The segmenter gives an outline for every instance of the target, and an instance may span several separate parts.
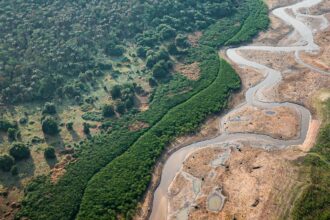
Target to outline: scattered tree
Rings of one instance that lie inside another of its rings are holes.
[[[111,105],[105,104],[107,105],[104,105],[102,109],[102,113],[104,117],[111,117],[115,115],[114,107]]]
[[[8,131],[8,139],[12,141],[16,140],[17,138],[17,134],[18,132],[16,128],[9,128]]]
[[[58,123],[57,122],[53,117],[47,116],[42,122],[42,129],[45,134],[51,135],[55,135],[59,133]]]
[[[113,99],[117,99],[121,97],[121,89],[120,85],[115,85],[111,90],[111,95]]]
[[[90,135],[90,125],[88,123],[84,122],[83,125],[83,131],[86,135]]]
[[[73,131],[73,123],[74,122],[70,121],[66,123],[66,126],[67,130],[71,131],[72,129]]]
[[[10,149],[9,152],[12,157],[16,159],[14,160],[20,160],[25,159],[30,157],[30,150],[25,144],[20,142],[17,142],[13,144]]]
[[[6,154],[4,155],[0,155],[0,168],[1,170],[6,172],[10,171],[10,170],[14,164],[14,159],[10,156]]]
[[[52,147],[47,147],[44,152],[44,157],[47,159],[54,159],[56,158],[55,149]]]
[[[12,166],[11,170],[10,170],[12,175],[15,176],[17,176],[19,171],[17,166],[15,165],[13,166]]]
[[[56,112],[56,108],[54,104],[55,103],[47,102],[46,102],[44,106],[43,112],[41,113],[46,114],[52,114],[50,115],[56,114],[57,110]]]

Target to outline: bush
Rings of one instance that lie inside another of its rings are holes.
[[[66,123],[66,126],[67,130],[72,131],[73,129],[73,123],[74,122],[70,121]]]
[[[167,40],[175,37],[176,35],[176,30],[170,26],[168,25],[162,24],[157,28],[160,33],[161,39],[163,40]]]
[[[104,117],[111,117],[115,115],[114,107],[111,105],[104,105],[102,109],[102,113]]]
[[[19,171],[17,166],[15,164],[11,169],[10,171],[13,176],[14,176],[18,175],[18,171]]]
[[[0,168],[1,170],[6,172],[10,171],[12,167],[14,164],[14,160],[11,156],[4,154],[6,155],[0,155]]]
[[[25,159],[30,157],[30,150],[25,144],[20,142],[17,142],[13,144],[10,149],[9,152],[12,157],[16,159],[14,160],[20,160]]]
[[[185,48],[189,46],[189,41],[188,43],[187,37],[181,34],[180,34],[176,37],[175,42],[175,43],[178,47]]]
[[[9,128],[17,128],[17,125],[15,123],[9,122],[10,121],[4,119],[0,119],[0,131],[7,132]]]
[[[54,159],[56,158],[55,149],[52,147],[47,147],[44,152],[44,157],[47,159]]]
[[[125,52],[125,48],[123,46],[119,45],[115,45],[114,43],[109,43],[111,44],[108,44],[105,50],[105,53],[110,56],[122,56]]]
[[[90,125],[88,123],[84,122],[83,125],[83,131],[86,135],[90,135]]]
[[[41,113],[46,114],[52,114],[50,115],[56,114],[57,110],[56,112],[56,108],[54,104],[49,102],[46,102],[44,106],[43,112]]]
[[[13,128],[9,128],[8,131],[8,139],[11,140],[16,140],[18,131],[16,130],[18,129]]]
[[[111,95],[113,99],[117,99],[121,97],[121,89],[120,85],[115,85],[111,90]]]
[[[147,48],[143,47],[138,47],[137,50],[137,56],[141,58],[146,58],[147,50]]]
[[[42,129],[45,134],[51,135],[55,135],[59,133],[59,130],[57,121],[52,117],[49,117],[49,116],[45,118],[42,122]]]
[[[117,104],[116,111],[120,114],[124,114],[126,110],[126,106],[125,103],[120,102],[120,103]]]

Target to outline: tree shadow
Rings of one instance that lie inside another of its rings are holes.
[[[35,172],[35,168],[34,161],[32,157],[27,158],[29,159],[20,160],[22,161],[18,161],[14,164],[17,166],[18,170],[18,175],[12,175],[11,171],[7,172],[0,171],[0,184],[4,186],[6,188],[10,188],[15,187],[19,189],[23,189],[24,185],[22,184],[22,180],[24,179],[33,177]]]
[[[47,143],[48,146],[51,146],[58,149],[64,149],[64,143],[62,137],[59,135],[61,134],[51,135],[44,134],[44,138],[46,143]]]
[[[76,142],[80,140],[81,139],[78,134],[75,130],[69,130],[69,132],[71,136],[73,141]]]
[[[54,168],[55,165],[59,162],[57,158],[53,158],[55,159],[46,159],[46,161],[48,165],[51,169]]]

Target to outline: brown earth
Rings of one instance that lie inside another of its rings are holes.
[[[311,122],[305,142],[300,146],[284,150],[276,150],[270,151],[261,149],[247,143],[239,150],[232,147],[229,159],[223,166],[215,167],[211,166],[211,161],[224,150],[210,147],[204,148],[195,152],[187,158],[180,172],[170,186],[169,203],[169,212],[170,219],[182,219],[187,213],[189,219],[285,219],[289,218],[290,209],[297,195],[308,181],[308,177],[301,175],[297,161],[309,151],[314,144],[320,125],[319,117],[314,109],[316,99],[327,99],[330,95],[330,77],[310,70],[297,63],[293,53],[275,53],[255,51],[241,51],[247,58],[264,64],[272,68],[282,71],[283,75],[282,82],[264,92],[267,99],[280,102],[287,101],[299,103],[312,109],[313,120]],[[274,136],[290,139],[296,135],[299,130],[299,122],[297,113],[293,110],[288,108],[278,109],[275,115],[282,114],[280,118],[270,115],[265,115],[265,110],[252,107],[247,107],[231,116],[232,120],[237,116],[248,118],[247,122],[239,123],[235,120],[226,125],[228,130],[234,132],[247,130],[255,132],[262,131]],[[291,32],[290,28],[281,28],[281,22],[271,17],[272,27],[269,32],[261,34],[255,42],[262,44],[280,45],[295,42],[298,36]],[[329,70],[329,30],[316,35],[315,42],[322,48],[319,54],[302,53],[301,57],[304,62],[324,70]],[[219,213],[208,210],[207,203],[208,197],[215,187],[221,188],[226,197],[225,205]],[[244,77],[248,71],[234,65],[242,80],[243,90],[249,84]],[[196,178],[202,181],[201,191],[198,195],[194,194],[193,183]],[[275,4],[288,4],[287,1],[267,1],[271,8],[278,6]],[[233,99],[233,103],[240,103],[243,99],[243,92]],[[276,121],[277,128],[271,126],[275,124],[272,120]],[[259,81],[263,75],[259,74]],[[319,91],[324,91],[321,95]]]
[[[329,89],[330,81],[330,77],[326,75],[314,72],[309,70],[305,70],[304,72],[296,72],[288,74],[283,77],[283,81],[278,85],[273,88],[271,88],[266,92],[264,94],[269,97],[270,96],[273,100],[281,102],[288,101],[294,102],[305,106],[314,112],[315,110],[313,106],[313,100],[312,98],[316,92],[322,89],[327,88]]]
[[[300,129],[300,117],[297,111],[293,109],[286,107],[275,107],[271,109],[264,109],[252,106],[246,106],[228,116],[224,126],[225,131],[230,132],[228,133],[247,132],[261,134],[265,134],[278,139],[292,139],[298,137]]]
[[[324,45],[321,49],[319,54],[314,54],[303,52],[299,53],[302,60],[306,63],[316,67],[322,70],[330,72],[330,28],[329,28],[324,32],[323,32],[316,34],[315,41],[318,44]]]
[[[193,46],[196,47],[198,44],[199,39],[202,37],[202,32],[198,31],[196,32],[192,33],[194,34],[190,34],[188,35],[188,39],[189,43]]]
[[[169,200],[171,205],[170,212],[171,219],[175,219],[182,208],[189,207],[189,219],[277,219],[286,217],[294,200],[297,190],[301,187],[298,167],[294,165],[294,160],[303,155],[291,149],[280,151],[266,151],[261,149],[253,148],[245,143],[243,147],[237,148],[232,147],[229,159],[223,166],[213,167],[210,162],[226,150],[215,147],[210,147],[198,150],[188,157],[183,167],[182,171],[175,179],[170,188]],[[226,201],[223,208],[219,213],[207,210],[207,198],[215,187],[221,188],[226,197]],[[191,182],[183,177],[182,173],[187,173],[202,181],[200,192],[196,197]]]
[[[193,80],[198,80],[200,76],[200,72],[199,63],[197,62],[193,62],[195,63],[187,64],[177,63],[174,68],[175,72],[179,72],[178,73],[183,75],[187,77],[188,79]]]

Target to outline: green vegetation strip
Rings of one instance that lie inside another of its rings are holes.
[[[321,220],[326,220],[330,219],[330,150],[330,126],[329,121],[321,130],[315,147],[312,149],[311,153],[304,158],[303,165],[302,169],[310,175],[310,183],[303,192],[295,204],[292,214],[292,218],[296,220],[312,220],[316,219]],[[328,119],[330,119],[330,100],[328,100],[325,107],[327,112],[326,117]]]
[[[221,59],[221,67],[217,78],[210,86],[193,97],[184,103],[170,110],[160,122],[138,139],[138,141],[125,153],[116,159],[94,176],[88,185],[83,199],[78,219],[92,219],[90,218],[104,219],[115,218],[118,213],[125,215],[126,218],[131,218],[134,213],[135,208],[139,199],[146,189],[151,177],[152,168],[166,145],[177,136],[191,132],[197,129],[201,122],[209,115],[220,111],[226,107],[227,99],[231,91],[240,88],[240,82],[239,78],[229,64]]]

